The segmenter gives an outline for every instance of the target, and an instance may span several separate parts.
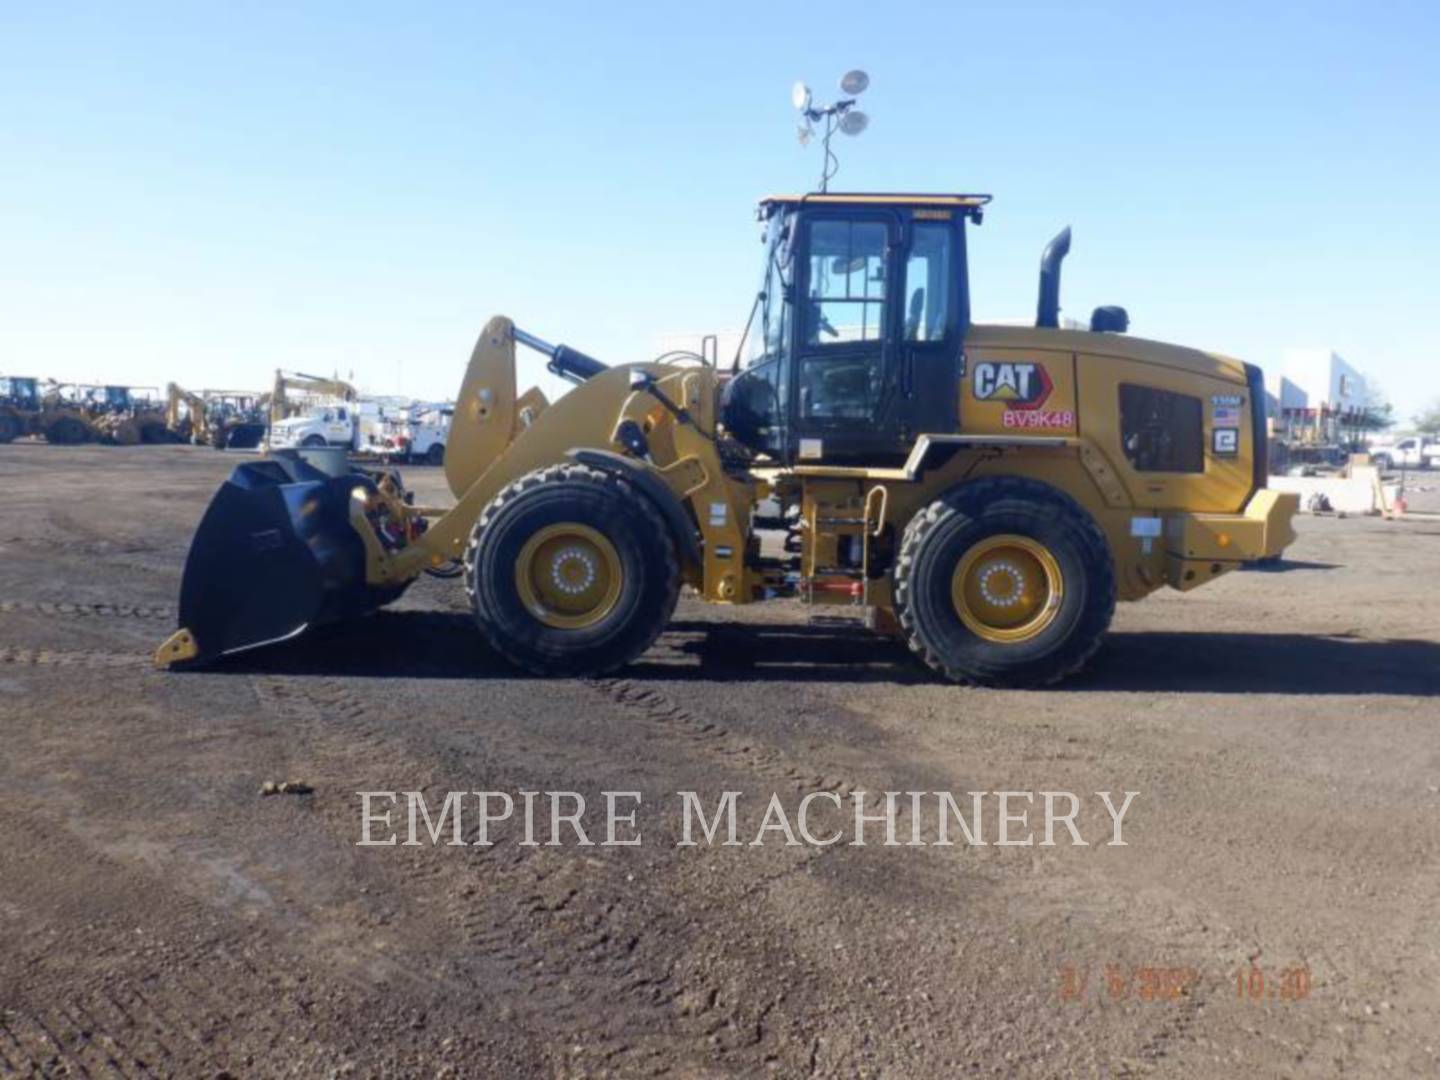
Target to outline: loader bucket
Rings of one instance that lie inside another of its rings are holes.
[[[356,486],[374,486],[368,475],[341,470],[341,475],[328,475],[299,458],[275,457],[239,465],[213,498],[192,541],[183,576],[179,604],[179,630],[155,653],[157,666],[197,666],[224,655],[291,638],[311,627],[368,613],[398,597],[405,587],[378,589],[365,584],[365,549],[349,520],[350,495]]]

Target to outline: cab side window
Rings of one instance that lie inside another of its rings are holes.
[[[1122,449],[1135,470],[1141,472],[1204,473],[1203,403],[1198,397],[1130,384],[1121,384],[1119,388]]]
[[[906,312],[904,327],[905,340],[919,343],[940,341],[945,338],[949,316],[949,301],[953,287],[951,247],[952,227],[947,223],[917,223],[906,264],[905,283]]]

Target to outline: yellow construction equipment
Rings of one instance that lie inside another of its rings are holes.
[[[1222,356],[1130,337],[1123,308],[1098,307],[1084,330],[1059,328],[1059,277],[1068,229],[1044,253],[1035,327],[975,325],[970,317],[965,234],[980,221],[988,195],[815,195],[770,197],[759,204],[767,248],[749,363],[722,372],[699,356],[610,367],[569,347],[551,345],[498,316],[482,329],[458,396],[444,466],[456,503],[448,511],[417,506],[396,472],[358,470],[297,451],[240,466],[215,497],[192,543],[180,595],[179,629],[155,654],[161,666],[204,663],[393,601],[420,573],[463,577],[476,623],[492,646],[520,667],[542,674],[587,675],[618,669],[648,648],[670,619],[682,583],[710,602],[736,605],[790,595],[824,612],[864,614],[878,631],[901,637],[930,668],[954,680],[1007,687],[1048,683],[1078,669],[1102,641],[1117,599],[1137,599],[1165,585],[1187,591],[1251,560],[1278,555],[1291,540],[1296,498],[1266,490],[1264,395],[1260,369]],[[516,345],[537,349],[574,388],[555,402],[516,384]]]
[[[81,385],[76,388],[75,401],[99,441],[119,445],[169,443],[173,439],[166,424],[165,408],[155,388],[114,385]]]
[[[252,449],[260,445],[268,429],[270,395],[245,391],[223,390],[205,390],[203,394],[207,403],[207,414],[210,444],[218,449]]]
[[[42,435],[49,444],[72,445],[93,441],[100,436],[89,414],[79,399],[79,389],[71,384],[63,384],[47,378],[43,389],[39,389],[35,379],[15,380],[16,382],[29,384],[32,400],[37,393],[39,400],[39,412],[32,415],[30,433]]]
[[[169,441],[159,403],[147,398],[131,396],[134,388],[115,386],[104,387],[62,383],[48,378],[43,384],[35,377],[10,376],[0,379],[0,444],[27,435],[41,435],[50,443],[68,445],[97,441],[124,444]]]
[[[165,420],[167,429],[178,439],[185,442],[203,443],[208,440],[208,428],[206,416],[206,403],[203,396],[186,390],[173,382],[169,382],[166,389],[167,398]]]
[[[269,411],[270,423],[274,425],[294,415],[316,398],[331,398],[353,403],[358,397],[357,391],[351,384],[339,379],[277,370],[272,391],[269,398]],[[293,392],[304,396],[300,401],[292,397]]]
[[[173,382],[167,385],[166,426],[174,436],[197,445],[208,445],[218,449],[235,448],[249,449],[259,445],[267,427],[269,396],[246,391],[220,390],[203,390],[198,393],[187,391]]]
[[[39,432],[38,422],[42,413],[43,401],[38,381],[35,377],[8,376],[0,378],[0,445]]]

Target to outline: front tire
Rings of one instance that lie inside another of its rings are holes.
[[[52,421],[45,431],[46,442],[57,445],[77,445],[90,441],[91,430],[84,422],[75,417],[63,416]]]
[[[896,610],[910,647],[934,670],[957,682],[989,686],[1021,687],[1051,684],[1080,669],[1099,646],[1113,614],[1116,598],[1115,570],[1106,539],[1092,518],[1073,499],[1044,484],[1023,478],[1003,477],[977,480],[937,499],[913,518],[906,529],[895,571]]]
[[[440,466],[444,464],[445,448],[443,444],[435,443],[428,448],[426,455],[426,463],[432,466]]]
[[[480,514],[465,557],[465,581],[475,620],[491,645],[514,664],[538,675],[595,676],[624,666],[647,650],[670,620],[678,597],[680,575],[674,543],[663,519],[648,498],[620,477],[581,465],[562,465],[533,471],[503,489]]]
[[[325,447],[327,443],[326,439],[319,435],[312,435],[307,437],[302,441],[301,446],[305,448],[316,448]]]

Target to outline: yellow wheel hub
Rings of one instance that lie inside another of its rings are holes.
[[[522,601],[533,616],[546,625],[560,629],[584,629],[599,623],[613,610],[619,599],[623,582],[623,567],[615,547],[604,535],[587,525],[565,522],[548,526],[536,532],[522,548],[515,567],[517,590]]]
[[[1058,562],[1044,545],[1026,536],[1003,534],[985,538],[966,551],[957,564],[951,583],[952,603],[965,626],[982,639],[999,643],[1017,643],[1032,639],[1048,627],[1058,613],[1065,585]]]

